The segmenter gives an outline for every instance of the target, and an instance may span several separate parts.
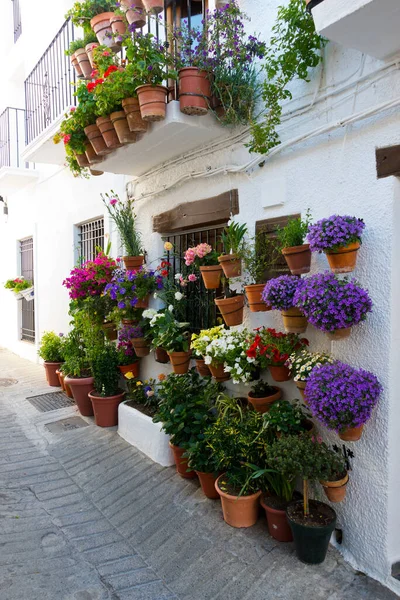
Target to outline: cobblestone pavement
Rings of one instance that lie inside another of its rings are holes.
[[[398,597],[368,577],[355,573],[332,548],[324,565],[316,567],[303,565],[295,558],[292,544],[278,544],[268,536],[264,518],[255,527],[245,530],[234,530],[223,522],[219,502],[205,500],[196,482],[179,478],[172,468],[163,468],[153,463],[119,437],[116,431],[97,428],[91,418],[85,419],[89,426],[56,434],[48,431],[45,424],[78,414],[73,406],[41,414],[27,401],[26,397],[49,392],[41,368],[0,348],[0,600],[287,600],[393,600]]]

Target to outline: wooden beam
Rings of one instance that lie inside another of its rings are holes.
[[[392,176],[400,176],[400,145],[399,145],[376,149],[376,161],[377,175],[378,179],[387,177]]]
[[[197,227],[203,227],[209,225],[216,225],[226,223],[229,219],[231,215],[235,215],[239,213],[238,189],[235,189],[217,196],[180,205],[168,211],[153,217],[153,231],[160,233],[171,233],[177,231],[183,231]]]

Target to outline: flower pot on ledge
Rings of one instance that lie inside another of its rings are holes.
[[[126,269],[129,270],[136,270],[140,268],[144,263],[144,258],[143,254],[138,256],[123,256],[123,261]]]
[[[147,131],[148,127],[148,122],[144,121],[141,116],[139,102],[137,97],[122,99],[122,106],[126,115],[127,120],[130,131],[138,133]]]
[[[218,257],[218,260],[223,270],[224,274],[227,279],[238,277],[241,275],[242,262],[240,258],[235,254],[229,254]]]
[[[254,285],[245,286],[246,297],[247,297],[249,308],[251,312],[265,312],[271,310],[262,299],[262,292],[266,284],[252,284]]]
[[[209,74],[205,71],[201,70],[196,67],[186,67],[179,70],[179,96],[180,110],[183,114],[202,116],[207,114],[209,109],[211,96],[211,86]]]
[[[117,111],[110,114],[111,121],[114,126],[116,132],[120,143],[125,144],[135,143],[137,140],[137,134],[130,131],[127,119],[124,111]]]
[[[70,59],[72,65],[78,78],[83,78],[83,75],[82,70],[78,62],[77,56],[75,51],[71,56]]]
[[[292,307],[287,310],[282,310],[281,313],[283,320],[284,328],[287,333],[303,333],[306,331],[308,323],[306,318],[302,312],[296,307]]]
[[[276,401],[280,399],[282,395],[282,391],[279,387],[273,386],[276,393],[267,397],[258,398],[253,396],[251,392],[248,393],[248,402],[252,405],[256,412],[263,414],[269,411],[271,407]]]
[[[93,52],[99,45],[99,44],[95,42],[91,42],[93,43],[90,43],[85,46],[85,50],[87,54],[92,69],[95,69],[95,64],[93,58]]]
[[[140,108],[141,116],[144,121],[154,122],[164,120],[166,115],[166,110],[168,94],[168,90],[165,86],[145,84],[140,86],[135,90],[137,94]]]
[[[186,352],[167,352],[170,359],[174,374],[184,374],[188,372],[190,363],[191,355],[191,351]]]
[[[128,365],[121,365],[118,367],[121,373],[121,374],[125,375],[128,373],[132,373],[134,378],[139,378],[139,372],[140,362],[141,361],[137,360]]]
[[[364,425],[360,425],[359,427],[348,428],[343,431],[344,432],[339,433],[339,437],[344,441],[357,441],[361,439],[363,431]]]
[[[130,26],[131,25],[135,24],[135,29],[140,29],[146,25],[146,16],[144,8],[141,0],[121,0],[121,6],[123,10],[126,10],[125,16]]]
[[[209,366],[206,364],[204,359],[197,359],[195,360],[196,364],[196,368],[199,374],[203,377],[211,377],[211,372]]]
[[[121,147],[122,145],[119,140],[116,131],[112,122],[109,116],[104,116],[96,118],[96,124],[100,130],[106,144],[109,149],[116,149]]]
[[[325,493],[327,497],[331,502],[336,503],[343,501],[345,497],[346,493],[347,484],[349,480],[349,476],[347,472],[346,475],[338,480],[334,481],[320,481],[320,483],[323,487]]]
[[[137,357],[144,357],[149,355],[150,353],[150,344],[148,340],[144,338],[133,338],[131,341],[135,351]]]
[[[104,45],[108,47],[112,50],[116,52],[120,51],[120,43],[115,42],[113,37],[113,33],[111,24],[111,20],[114,16],[114,12],[104,12],[93,17],[90,21],[90,25],[97,37],[98,41],[100,45]]]
[[[338,248],[335,252],[325,251],[331,270],[335,273],[348,273],[354,271],[356,264],[358,252],[360,246],[360,242],[355,242],[343,247]]]
[[[271,375],[274,380],[274,381],[279,382],[289,381],[291,379],[290,372],[289,368],[283,364],[281,365],[270,365],[269,368]]]
[[[212,362],[209,366],[210,372],[217,382],[221,382],[228,381],[231,377],[230,373],[224,371],[224,363],[216,363]]]
[[[102,134],[99,128],[96,124],[87,126],[83,129],[94,150],[96,154],[100,156],[108,154],[113,151],[109,148],[108,148],[105,142]]]
[[[85,48],[78,48],[74,54],[77,59],[80,68],[83,76],[87,80],[91,79],[92,68],[87,54]]]

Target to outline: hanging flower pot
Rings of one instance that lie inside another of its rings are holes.
[[[118,406],[123,400],[126,392],[122,392],[113,396],[107,397],[100,396],[95,392],[93,391],[88,395],[92,402],[96,425],[100,427],[112,427],[118,425]]]
[[[222,475],[215,481],[215,487],[221,499],[223,516],[226,523],[233,527],[239,528],[250,527],[254,525],[257,521],[259,509],[259,499],[261,495],[261,491],[247,496],[235,496],[227,493],[220,489],[220,485],[223,485],[224,475]]]
[[[351,428],[349,428],[340,433],[339,434],[340,439],[344,441],[357,441],[361,439],[363,431],[364,425],[360,425],[362,426]]]
[[[110,114],[111,121],[114,126],[116,132],[120,143],[123,144],[135,143],[137,139],[137,134],[130,131],[125,113],[124,111],[117,111]]]
[[[223,255],[217,258],[223,270],[224,274],[227,279],[237,277],[241,275],[241,271],[242,263],[240,258],[235,254],[230,254],[226,255]]]
[[[60,362],[52,362],[44,361],[44,365],[46,377],[49,386],[56,387],[60,387],[61,385],[57,373],[62,363]]]
[[[141,116],[140,108],[138,98],[133,98],[122,99],[122,106],[126,115],[127,120],[130,131],[138,133],[147,131],[148,127],[148,122],[144,121]]]
[[[110,23],[111,27],[114,38],[115,43],[120,45],[122,41],[122,37],[126,32],[126,27],[124,21],[123,16],[118,14],[114,14],[112,18],[111,16]]]
[[[136,91],[138,98],[142,120],[152,122],[164,120],[166,115],[166,105],[168,94],[168,90],[165,86],[145,84],[138,87]]]
[[[191,351],[186,352],[167,352],[170,359],[174,374],[184,374],[188,372],[191,356]]]
[[[96,120],[96,124],[99,128],[102,134],[107,147],[113,149],[120,148],[122,145],[119,140],[113,124],[109,116],[105,116],[103,117],[98,117]]]
[[[138,325],[138,319],[121,319],[122,324],[125,326],[134,326]]]
[[[212,362],[209,366],[209,369],[212,375],[215,379],[217,382],[221,382],[228,381],[231,377],[229,373],[224,371],[224,363],[216,363]]]
[[[351,328],[345,328],[343,329],[338,329],[332,332],[326,332],[329,339],[334,341],[338,341],[343,339],[347,339],[351,334]]]
[[[103,323],[102,328],[108,340],[113,341],[117,339],[118,334],[117,329],[114,323],[108,322],[107,323]]]
[[[121,373],[124,375],[128,373],[132,373],[134,378],[139,378],[139,373],[140,361],[137,360],[128,365],[122,365],[118,367]]]
[[[344,500],[346,494],[346,490],[349,476],[347,472],[346,475],[340,479],[336,481],[320,481],[321,484],[327,497],[331,502],[336,503],[340,502]]]
[[[157,347],[155,350],[155,361],[161,364],[166,364],[170,362],[170,360],[168,354],[165,349],[161,348],[162,347]]]
[[[144,256],[124,256],[123,259],[124,264],[126,269],[129,270],[134,270],[138,269],[143,265],[144,261]]]
[[[197,359],[195,360],[196,364],[196,368],[199,374],[203,377],[209,377],[212,375],[209,366],[205,363],[204,359]]]
[[[144,338],[134,338],[131,340],[135,351],[135,354],[139,357],[144,357],[149,355],[150,353],[150,344],[148,340]]]
[[[365,224],[363,220],[356,217],[345,215],[333,215],[317,222],[309,226],[307,237],[312,252],[324,252],[327,256],[328,261],[332,271],[335,273],[347,273],[353,271],[356,265],[357,256]]]
[[[223,273],[222,269],[220,265],[212,265],[210,266],[201,266],[200,270],[205,288],[208,289],[219,289],[221,282],[221,278]]]
[[[280,542],[293,542],[293,537],[290,526],[287,519],[286,512],[286,508],[278,508],[284,504],[278,498],[273,496],[269,497],[261,496],[260,503],[265,510],[267,521],[269,534],[275,539]]]
[[[84,131],[93,148],[95,152],[98,156],[102,156],[110,153],[113,151],[107,147],[102,134],[100,130],[96,124],[92,124],[84,128]]]
[[[306,318],[302,312],[296,307],[292,307],[287,310],[282,310],[281,313],[283,320],[284,328],[287,333],[303,333],[306,331],[308,323]]]
[[[230,298],[226,298],[216,299],[214,301],[221,313],[225,322],[228,327],[238,325],[243,322],[244,295],[238,295]]]
[[[307,381],[302,381],[298,380],[300,381],[295,381],[296,386],[299,390],[304,400],[305,396],[305,388],[307,384]]]
[[[87,54],[85,49],[84,48],[80,48],[76,50],[75,55],[77,59],[84,78],[87,79],[91,79],[92,68]]]
[[[113,51],[118,52],[120,48],[120,43],[114,41],[113,37],[113,33],[111,25],[111,20],[114,16],[114,12],[106,12],[95,16],[91,19],[90,24],[92,28],[96,35],[100,45],[104,45],[108,47]]]
[[[71,63],[75,71],[78,78],[83,78],[83,75],[82,70],[78,62],[77,56],[75,51],[70,57]]]
[[[248,402],[252,405],[256,412],[263,414],[269,411],[273,403],[280,399],[282,395],[282,391],[279,387],[273,386],[274,390],[275,390],[275,394],[261,398],[254,397],[252,392],[248,392]]]
[[[189,471],[187,470],[188,464],[187,458],[182,456],[186,451],[185,449],[175,445],[170,442],[169,441],[169,445],[173,453],[174,458],[176,466],[177,473],[183,478],[188,479],[192,479],[196,477],[196,472],[191,470]]]
[[[93,53],[94,49],[98,47],[99,45],[98,43],[92,42],[85,46],[85,50],[87,54],[89,62],[93,70],[94,68],[95,70],[95,65],[93,57]]]
[[[152,13],[158,14],[164,10],[164,1],[162,0],[143,0],[143,3],[146,11]]]
[[[210,78],[208,73],[195,67],[186,67],[179,70],[179,95],[180,111],[185,114],[201,116],[207,114],[210,106],[211,90]]]
[[[121,7],[126,10],[125,16],[127,20],[130,25],[134,25],[135,29],[139,29],[146,25],[146,16],[144,8],[141,0],[121,0]]]
[[[65,383],[69,385],[71,389],[74,399],[82,416],[93,416],[93,408],[92,403],[89,397],[89,393],[93,390],[94,378],[90,377],[77,378],[67,376],[69,377],[65,377]]]
[[[290,270],[292,275],[300,275],[305,274],[310,272],[311,262],[311,252],[309,244],[302,244],[304,245],[282,248],[282,253]]]
[[[83,154],[75,153],[75,156],[79,166],[82,168],[90,167],[89,166],[89,162],[87,157],[86,154]]]
[[[138,308],[145,309],[149,307],[150,294],[148,294],[142,299],[138,299],[137,304],[136,302],[135,308]]]
[[[346,273],[351,272],[355,269],[356,265],[357,257],[360,246],[360,242],[355,242],[343,247],[338,248],[336,251],[325,251],[328,261],[329,265],[331,269],[334,273]]]
[[[289,381],[291,379],[290,372],[289,368],[283,364],[281,365],[270,365],[269,367],[271,374],[272,378],[277,382]]]
[[[262,299],[262,294],[265,284],[252,284],[254,285],[245,286],[245,290],[248,302],[249,307],[251,312],[265,312],[271,310]]]
[[[215,483],[218,476],[213,473],[207,473],[195,471],[199,479],[202,490],[205,496],[210,499],[219,499],[219,494],[215,487]]]
[[[104,174],[104,172],[99,170],[89,169],[91,175],[94,176],[100,176]]]
[[[103,161],[103,157],[97,155],[91,143],[89,141],[85,143],[85,153],[87,158],[90,165],[95,164],[101,163]]]

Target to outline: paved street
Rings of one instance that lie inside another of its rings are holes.
[[[25,398],[49,392],[42,368],[0,349],[0,600],[7,600],[305,600],[393,600],[398,597],[365,576],[355,573],[332,548],[324,565],[316,567],[303,565],[295,558],[292,544],[278,544],[268,536],[265,519],[260,519],[256,527],[246,530],[234,530],[223,522],[219,502],[205,499],[196,482],[182,480],[173,469],[159,467],[122,440],[115,431],[96,428],[91,418],[85,419],[89,426],[52,434],[44,425],[78,414],[74,406],[41,414]]]

